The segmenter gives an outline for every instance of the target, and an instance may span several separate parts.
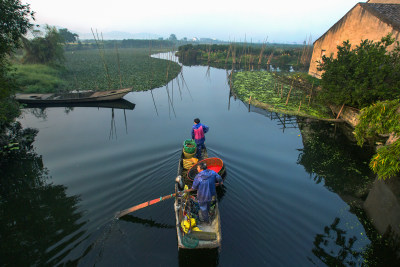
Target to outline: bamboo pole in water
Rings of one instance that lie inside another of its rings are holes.
[[[264,42],[261,49],[259,56],[258,65],[260,66],[262,62],[263,53],[264,53],[266,43],[265,45],[265,40]]]
[[[91,28],[92,33],[94,37],[95,42],[97,47],[104,66],[106,72],[106,76],[108,83],[109,90],[111,90],[111,80],[108,69],[107,65],[105,61],[104,52],[104,41],[103,44],[103,52],[101,49],[99,43],[99,37],[96,29],[97,38],[96,40],[96,35],[94,33],[93,29]]]
[[[292,81],[292,84],[288,94],[287,99],[285,105],[287,105],[289,101],[290,96],[293,86],[293,82],[295,81]]]
[[[120,67],[120,59],[119,54],[118,47],[117,43],[115,43],[115,47],[117,56],[118,70],[120,81],[120,87],[122,90],[122,79]]]
[[[225,61],[225,67],[227,64],[228,60],[232,46],[232,44],[230,44],[228,50],[227,55]]]

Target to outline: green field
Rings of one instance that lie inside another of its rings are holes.
[[[20,91],[25,92],[52,92],[78,90],[107,90],[111,89],[132,87],[134,91],[140,91],[160,87],[164,85],[177,76],[181,69],[178,64],[170,61],[149,57],[149,49],[141,48],[126,48],[122,49],[118,49],[118,54],[115,49],[109,49],[101,50],[104,56],[104,62],[103,57],[97,49],[65,52],[65,68],[55,68],[43,65],[15,65],[16,69],[16,76],[20,87]],[[151,51],[154,53],[159,51]]]
[[[241,72],[234,72],[232,76],[232,88],[235,94],[243,101],[248,103],[251,96],[251,104],[272,111],[294,115],[324,119],[330,119],[332,118],[327,108],[323,105],[318,104],[311,96],[310,100],[311,88],[307,89],[300,89],[284,82],[286,80],[274,73],[263,71],[243,71]]]

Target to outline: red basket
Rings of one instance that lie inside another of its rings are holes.
[[[200,161],[196,164],[192,166],[190,170],[188,172],[187,176],[189,180],[193,181],[196,175],[198,174],[197,167],[200,163],[205,162],[207,165],[207,169],[210,169],[216,172],[220,175],[221,175],[221,177],[225,170],[223,162],[220,158],[207,158]]]

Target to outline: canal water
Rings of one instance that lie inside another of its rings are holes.
[[[23,186],[19,192],[7,200],[7,226],[3,225],[2,243],[8,242],[7,257],[1,259],[3,264],[20,266],[35,265],[126,266],[290,266],[360,265],[364,260],[363,251],[368,250],[371,244],[362,216],[349,206],[348,196],[356,194],[364,181],[372,179],[367,164],[369,155],[347,139],[341,129],[335,125],[272,113],[246,105],[231,95],[225,70],[199,66],[183,67],[182,73],[166,86],[149,91],[128,93],[124,99],[135,104],[133,109],[82,107],[66,108],[26,109],[19,120],[24,127],[32,127],[39,130],[34,143],[34,151],[11,169],[16,175],[25,176],[34,181]],[[211,128],[205,138],[209,155],[222,158],[226,165],[227,175],[223,189],[219,191],[222,232],[222,246],[220,251],[178,252],[173,201],[168,200],[135,212],[118,220],[113,219],[116,212],[152,199],[173,193],[178,161],[184,140],[190,138],[191,127],[196,117]]]

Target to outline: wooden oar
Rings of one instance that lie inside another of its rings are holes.
[[[119,218],[125,215],[135,211],[146,207],[160,202],[164,200],[172,198],[176,196],[176,193],[168,195],[148,201],[132,207],[116,213],[115,218]],[[179,192],[181,194],[193,191],[195,191],[195,189],[189,189]]]
[[[160,202],[164,200],[172,198],[176,196],[176,193],[168,195],[162,197],[145,202],[127,209],[120,211],[116,213],[115,218],[119,218],[125,215],[135,211],[146,207]],[[178,192],[181,194],[194,191],[197,189],[188,189],[186,190]],[[216,183],[216,186],[218,186],[222,184],[223,183]]]

